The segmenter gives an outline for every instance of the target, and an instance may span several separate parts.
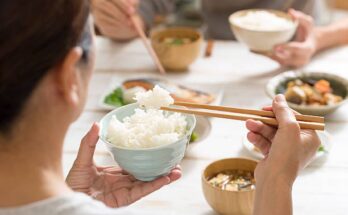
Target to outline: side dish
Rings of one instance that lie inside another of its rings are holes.
[[[323,79],[319,80],[310,80],[306,81],[299,79],[298,79],[288,82],[287,87],[285,92],[285,96],[288,102],[299,105],[320,106],[334,105],[342,101],[344,99],[340,96],[335,94],[334,93],[329,81]]]

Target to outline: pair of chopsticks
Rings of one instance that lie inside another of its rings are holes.
[[[166,72],[157,55],[149,43],[145,34],[143,30],[139,25],[136,19],[136,15],[134,15],[130,17],[130,18],[137,32],[141,38],[142,41],[144,45],[148,51],[153,60],[161,74],[165,74]]]
[[[208,105],[191,103],[183,102],[175,102],[174,105],[198,109],[196,110],[172,107],[161,107],[162,110],[169,111],[191,114],[199,115],[209,117],[213,117],[245,121],[249,119],[257,120],[269,125],[274,126],[278,126],[278,123],[273,112],[269,111],[237,108],[229,107]],[[308,115],[295,115],[301,129],[320,130],[325,130],[325,122],[323,117],[314,116]]]

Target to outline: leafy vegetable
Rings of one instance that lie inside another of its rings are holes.
[[[320,145],[319,149],[318,147],[318,152],[325,152],[326,151],[324,146],[322,145]]]
[[[118,87],[111,93],[107,95],[104,99],[104,103],[107,104],[117,107],[119,107],[125,105],[125,103],[123,99],[123,91],[121,87]]]
[[[190,143],[197,141],[199,138],[198,134],[195,132],[193,132],[190,139]]]

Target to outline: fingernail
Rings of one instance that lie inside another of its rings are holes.
[[[285,102],[285,98],[283,94],[279,94],[275,97],[275,101],[281,103],[281,102]]]

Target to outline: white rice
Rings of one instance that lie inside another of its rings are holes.
[[[274,14],[267,11],[251,11],[246,14],[246,15],[239,17],[234,18],[234,23],[239,26],[247,28],[253,30],[269,31],[280,30],[285,30],[293,27],[294,23],[291,21],[285,18],[280,17]]]
[[[147,108],[141,109],[135,109],[135,114],[124,119],[123,122],[119,121],[114,115],[110,122],[107,133],[107,140],[114,145],[127,148],[151,148],[172,143],[177,141],[185,135],[187,128],[187,124],[186,117],[178,113],[166,113],[158,108],[162,106],[167,106],[173,103],[173,101],[168,92],[157,86],[156,86],[153,91],[144,92],[136,94],[136,101]]]
[[[139,105],[144,107],[147,108],[159,109],[161,107],[166,107],[174,103],[174,99],[171,97],[169,92],[156,85],[153,89],[148,91],[144,93],[141,92],[136,94],[135,99]]]

